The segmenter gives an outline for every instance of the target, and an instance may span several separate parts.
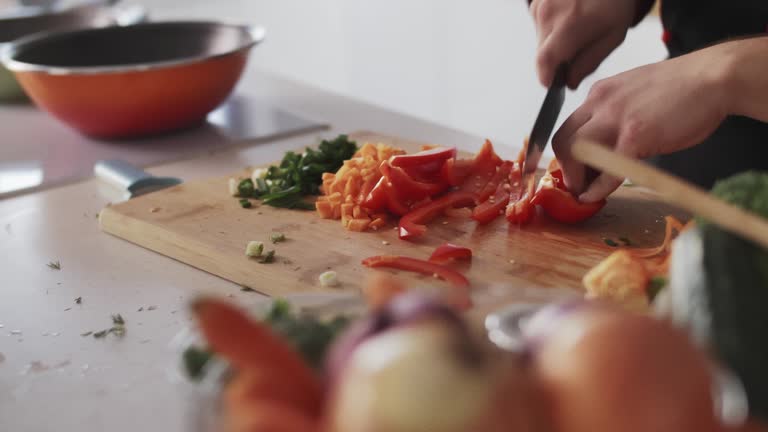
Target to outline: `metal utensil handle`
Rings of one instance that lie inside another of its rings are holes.
[[[96,176],[123,190],[128,190],[130,186],[141,180],[153,177],[144,171],[122,160],[103,160],[97,162],[94,167],[94,172]]]

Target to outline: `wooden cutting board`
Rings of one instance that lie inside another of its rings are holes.
[[[541,215],[532,223],[523,227],[510,225],[502,217],[487,226],[479,226],[468,217],[441,217],[430,224],[428,234],[418,242],[400,241],[391,226],[378,232],[356,233],[347,231],[338,221],[322,220],[313,212],[278,209],[266,206],[244,209],[227,192],[227,178],[249,176],[249,171],[242,170],[229,176],[189,182],[105,208],[100,215],[101,228],[106,232],[187,264],[266,294],[276,296],[299,292],[323,291],[317,278],[330,268],[338,273],[342,286],[330,290],[359,290],[371,271],[360,264],[362,258],[383,254],[397,254],[426,259],[435,247],[447,241],[472,248],[474,257],[471,263],[460,265],[478,292],[494,288],[494,292],[513,290],[520,299],[542,291],[527,288],[553,288],[580,289],[583,274],[615,249],[605,245],[605,239],[628,238],[635,247],[655,246],[663,239],[665,215],[672,214],[682,218],[685,214],[658,201],[653,193],[634,187],[621,187],[609,200],[605,208],[593,218],[580,225],[561,225]],[[260,264],[244,255],[245,246],[251,240],[264,241],[270,249],[269,236],[276,232],[284,233],[288,240],[275,246],[277,260],[270,264]],[[350,134],[359,143],[380,142],[415,151],[423,144],[367,132]],[[429,277],[404,275],[411,283],[436,286],[444,283]],[[502,157],[512,159],[516,153],[503,154],[506,149],[496,148]]]

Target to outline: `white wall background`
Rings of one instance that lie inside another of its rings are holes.
[[[253,60],[260,67],[303,82],[508,144],[518,145],[529,132],[544,94],[535,76],[534,61],[536,38],[525,0],[144,0],[153,19],[202,18],[264,25],[268,31],[268,40],[256,50]],[[660,39],[661,29],[658,18],[650,17],[630,33],[625,44],[576,92],[568,95],[561,121],[583,100],[594,81],[632,67],[662,59],[666,55]]]

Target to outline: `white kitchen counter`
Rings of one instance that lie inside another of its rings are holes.
[[[242,302],[257,302],[259,295],[241,292],[238,286],[99,232],[95,214],[116,195],[95,180],[0,201],[0,357],[0,432],[184,430],[184,397],[167,372],[177,358],[168,343],[189,322],[185,304],[198,292],[214,292]],[[154,17],[220,18],[264,24],[269,30],[268,42],[257,49],[238,92],[265,99],[279,108],[332,125],[324,136],[364,129],[475,150],[486,136],[501,142],[501,152],[510,158],[529,129],[543,94],[533,74],[533,31],[521,0],[452,1],[434,0],[376,2],[359,0],[299,0],[187,1],[155,0],[148,3]],[[153,168],[151,173],[188,179],[225,174],[244,166],[278,160],[284,151],[313,143],[316,137],[308,135]],[[616,54],[598,76],[664,56],[658,41],[658,22],[650,21],[635,32],[628,48]],[[108,328],[114,313],[121,313],[128,325],[124,339],[81,337],[81,333]],[[568,98],[567,111],[572,109],[585,94],[587,86]],[[62,263],[59,272],[46,267],[51,260]]]

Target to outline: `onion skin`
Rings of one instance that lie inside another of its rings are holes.
[[[556,328],[550,331],[537,347],[533,360],[533,369],[542,387],[547,407],[551,413],[553,432],[584,432],[607,431],[636,432],[718,432],[722,430],[715,417],[711,391],[712,377],[708,358],[691,343],[685,334],[667,324],[651,318],[602,306],[585,308],[560,319]]]

